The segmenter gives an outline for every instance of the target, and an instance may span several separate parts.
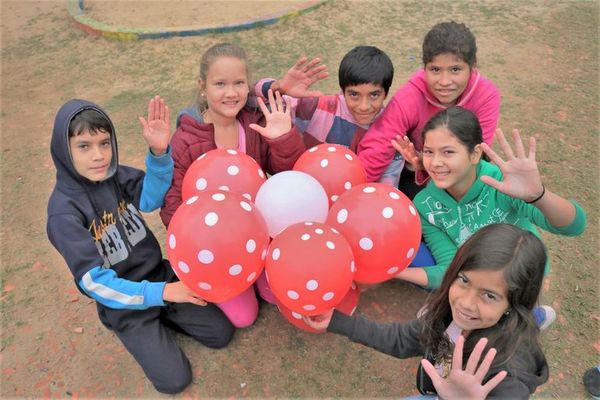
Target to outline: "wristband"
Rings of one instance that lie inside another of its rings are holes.
[[[542,188],[543,188],[542,192],[538,197],[531,201],[526,201],[526,203],[531,204],[532,204],[540,200],[545,194],[545,187],[542,183]]]

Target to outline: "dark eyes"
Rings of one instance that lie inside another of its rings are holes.
[[[491,293],[485,293],[484,296],[486,299],[491,300],[495,300],[497,299],[495,295]]]

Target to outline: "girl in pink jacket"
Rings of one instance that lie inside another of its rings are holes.
[[[499,115],[500,97],[498,89],[476,69],[476,44],[475,37],[465,25],[451,21],[437,24],[425,36],[422,47],[424,68],[416,72],[396,93],[383,112],[368,130],[358,146],[358,155],[366,170],[369,181],[378,181],[394,157],[395,150],[392,146],[391,140],[408,136],[417,151],[421,151],[423,145],[422,130],[428,120],[440,111],[452,106],[460,106],[473,112],[480,122],[483,132],[483,141],[491,146]],[[399,189],[412,199],[429,177],[423,169],[415,173],[408,159],[400,179]]]

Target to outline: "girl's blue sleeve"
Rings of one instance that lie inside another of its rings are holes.
[[[165,196],[171,184],[173,176],[174,163],[171,156],[171,146],[169,145],[166,154],[159,156],[154,156],[149,150],[146,159],[146,172],[143,183],[142,191],[140,199],[140,211],[147,212],[153,211],[161,207]]]
[[[163,293],[166,282],[151,282],[144,280],[140,282],[130,281],[125,279],[119,278],[114,270],[105,268],[99,266],[91,269],[84,275],[78,283],[85,293],[100,303],[107,307],[115,309],[145,309],[155,306],[164,306]]]

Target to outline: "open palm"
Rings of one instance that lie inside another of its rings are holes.
[[[262,98],[258,98],[258,102],[266,120],[266,126],[262,127],[256,124],[250,124],[250,127],[258,132],[263,136],[270,139],[275,139],[290,131],[292,126],[290,110],[291,108],[287,102],[284,108],[284,102],[279,92],[276,92],[276,101],[274,98],[272,90],[269,90],[268,97],[269,103],[271,106],[271,111],[267,108]]]
[[[493,390],[507,375],[507,371],[501,371],[484,384],[482,383],[486,376],[495,357],[496,353],[496,349],[490,349],[481,363],[478,368],[479,361],[487,343],[487,339],[483,338],[479,340],[470,356],[464,369],[462,367],[464,342],[464,338],[461,334],[456,341],[452,362],[452,367],[449,376],[445,379],[440,376],[434,366],[427,360],[422,360],[422,364],[423,368],[430,377],[438,395],[443,399],[465,399],[474,400],[485,399],[491,390]]]
[[[147,120],[142,117],[138,117],[143,130],[143,137],[152,151],[156,155],[161,155],[165,153],[169,144],[170,138],[170,112],[168,107],[160,96],[156,96],[150,100],[148,106],[148,118]]]
[[[529,143],[529,151],[527,155],[518,130],[513,129],[514,148],[514,152],[500,129],[496,129],[496,136],[505,155],[506,160],[504,160],[493,150],[485,143],[481,145],[484,151],[490,158],[500,169],[503,175],[503,180],[499,181],[488,176],[481,176],[483,182],[512,197],[528,201],[536,199],[543,192],[543,187],[540,175],[535,158],[536,143],[534,137],[531,137]]]
[[[320,58],[315,58],[309,61],[306,57],[301,57],[292,68],[289,69],[284,77],[280,81],[280,86],[284,93],[290,96],[298,98],[305,97],[312,97],[321,96],[323,92],[317,91],[310,91],[309,89],[311,85],[318,81],[328,77],[327,67],[324,65],[320,65]]]

